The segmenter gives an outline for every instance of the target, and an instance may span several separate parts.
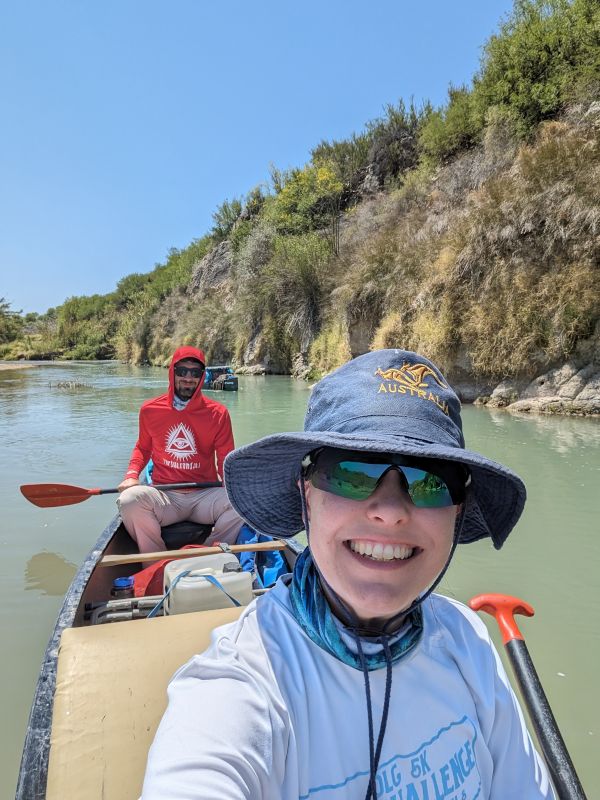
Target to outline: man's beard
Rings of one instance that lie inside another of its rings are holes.
[[[175,395],[181,400],[186,401],[190,399],[194,393],[197,387],[192,387],[188,388],[175,389]]]

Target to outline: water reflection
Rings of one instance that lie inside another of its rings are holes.
[[[495,427],[499,429],[506,428],[514,429],[516,425],[522,428],[524,436],[528,439],[534,439],[539,443],[561,454],[566,454],[576,448],[596,446],[600,444],[600,420],[596,418],[567,417],[549,416],[509,412],[490,408],[488,412]]]
[[[59,554],[45,551],[34,554],[28,561],[25,570],[25,590],[39,590],[43,595],[54,596],[63,596],[68,588],[77,570],[77,566]]]

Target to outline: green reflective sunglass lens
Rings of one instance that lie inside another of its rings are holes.
[[[371,464],[358,462],[344,461],[333,465],[330,470],[330,491],[346,498],[360,500],[365,499],[373,493],[381,476],[389,466],[384,464]]]
[[[432,508],[445,507],[453,505],[453,501],[446,483],[438,476],[432,473],[409,467],[401,467],[402,471],[407,481],[409,494],[414,505],[423,508]]]
[[[332,464],[317,465],[310,479],[315,487],[346,499],[361,500],[367,499],[375,490],[381,477],[392,465],[388,463],[374,463],[350,461],[340,461]],[[452,506],[453,501],[446,483],[438,476],[423,470],[404,466],[397,466],[403,477],[406,490],[415,506],[422,508],[434,508]]]

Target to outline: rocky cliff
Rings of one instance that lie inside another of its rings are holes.
[[[502,123],[489,126],[483,143],[434,173],[410,173],[399,188],[381,191],[367,169],[355,203],[337,219],[336,252],[330,253],[331,229],[317,233],[326,253],[308,236],[289,237],[286,247],[267,224],[259,226],[239,245],[223,241],[195,265],[187,292],[192,309],[210,300],[221,310],[197,332],[215,359],[234,361],[239,372],[291,373],[299,377],[317,376],[352,357],[377,347],[401,347],[417,350],[440,363],[465,400],[513,410],[598,415],[600,406],[600,102],[572,108],[563,119],[542,125],[534,142],[521,145]]]

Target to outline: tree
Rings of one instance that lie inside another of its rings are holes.
[[[322,140],[311,152],[311,160],[315,167],[325,167],[331,170],[339,181],[349,187],[356,182],[357,178],[367,165],[371,138],[368,133],[358,135],[354,134],[347,140],[332,141]]]
[[[118,281],[115,296],[116,304],[118,308],[122,309],[127,307],[133,303],[145,289],[151,280],[150,274],[133,273],[124,277]]]
[[[388,182],[416,166],[418,159],[417,137],[421,118],[425,111],[418,112],[412,101],[408,110],[401,99],[397,106],[390,104],[386,107],[386,116],[368,124],[369,142],[368,162],[381,187]]]
[[[437,163],[443,162],[451,158],[459,152],[467,149],[479,141],[482,130],[482,124],[475,114],[473,96],[472,92],[465,86],[459,87],[450,86],[448,93],[448,103],[444,108],[435,110],[428,108],[419,133],[419,145],[422,152],[426,157]]]
[[[225,200],[217,209],[212,216],[214,223],[212,230],[213,235],[217,241],[223,241],[229,234],[242,213],[242,202],[238,199],[234,197],[231,201]]]
[[[268,222],[274,225],[278,232],[284,234],[301,234],[312,230],[319,229],[331,224],[332,216],[339,214],[339,199],[344,187],[329,166],[307,166],[302,169],[296,169],[288,173],[287,181],[278,194],[270,198],[265,207],[265,216]]]
[[[489,107],[500,106],[510,111],[516,120],[518,133],[527,137],[540,122],[556,115],[582,88],[594,83],[597,90],[600,80],[600,5],[597,0],[515,0],[514,12],[502,26],[498,35],[492,36],[485,46],[480,72],[474,81],[474,106],[481,122],[485,121]]]
[[[11,303],[3,297],[0,297],[0,343],[6,343],[15,340],[19,335],[22,329],[23,323],[23,319],[20,312],[13,311],[10,307]]]

